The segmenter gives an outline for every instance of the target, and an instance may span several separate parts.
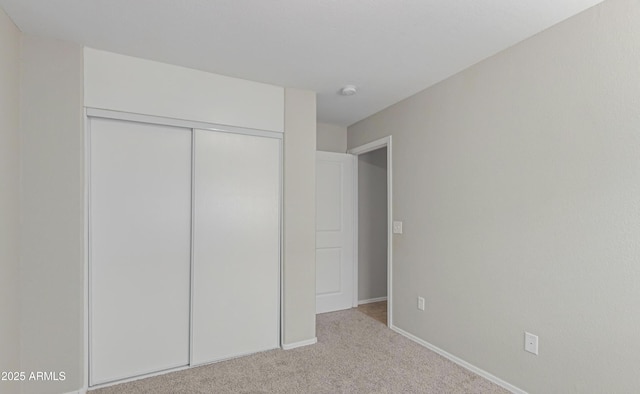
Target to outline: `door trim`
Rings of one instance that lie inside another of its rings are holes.
[[[359,163],[358,156],[348,152],[348,153],[352,155],[353,165],[353,183],[354,181],[353,190],[353,240],[354,244],[353,249],[353,286],[352,307],[357,308],[359,304],[359,287],[358,289],[359,282],[358,278],[359,270],[359,231],[358,227],[359,219],[359,208],[358,204],[359,196],[358,178],[359,168]]]
[[[387,156],[387,327],[393,327],[393,316],[392,299],[393,295],[392,286],[393,282],[392,278],[393,270],[393,235],[392,231],[393,215],[393,188],[392,165],[392,135],[388,136],[348,150],[347,153],[357,156],[382,148],[386,148]],[[358,222],[356,218],[354,229],[354,270],[354,308],[358,305],[357,299],[358,263]],[[354,176],[355,188],[355,202],[354,211],[358,213],[358,178],[357,157]]]
[[[159,116],[148,115],[86,107],[85,111],[88,118],[102,118],[143,123],[154,124],[165,126],[171,126],[192,129],[198,129],[230,133],[241,134],[280,139],[283,139],[283,133],[271,131],[238,127],[205,122],[177,119]]]

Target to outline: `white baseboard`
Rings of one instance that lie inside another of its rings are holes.
[[[389,327],[394,331],[419,344],[433,351],[455,363],[496,384],[510,391],[515,394],[528,394],[527,392],[483,370],[427,342],[395,326]]]
[[[317,337],[314,337],[314,338],[307,340],[293,343],[289,344],[282,344],[282,348],[285,350],[289,350],[294,349],[300,347],[316,344],[317,342]]]
[[[386,297],[370,298],[372,299],[360,300],[358,301],[358,305],[360,305],[378,302],[385,301],[387,301],[387,297],[385,296]]]

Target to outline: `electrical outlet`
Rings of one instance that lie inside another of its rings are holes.
[[[419,310],[424,311],[425,309],[425,299],[422,297],[418,297],[418,301],[417,306]]]
[[[525,351],[529,352],[533,354],[538,355],[538,336],[535,335],[527,332],[525,332]]]

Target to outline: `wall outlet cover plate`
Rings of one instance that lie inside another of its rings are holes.
[[[538,336],[535,335],[527,332],[525,332],[525,351],[529,352],[533,354],[538,355]]]

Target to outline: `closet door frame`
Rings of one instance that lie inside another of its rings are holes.
[[[85,249],[84,258],[85,262],[84,289],[85,306],[84,329],[84,389],[93,389],[118,384],[143,378],[191,368],[191,355],[187,366],[147,374],[89,387],[91,339],[91,267],[90,258],[91,254],[90,213],[90,193],[91,179],[90,174],[91,148],[90,133],[91,119],[98,118],[177,127],[191,129],[192,137],[191,206],[192,216],[194,212],[194,196],[193,192],[194,166],[193,154],[195,147],[195,138],[193,138],[196,129],[263,137],[272,138],[279,140],[280,151],[279,164],[279,258],[279,281],[278,285],[279,293],[278,323],[277,332],[279,333],[278,346],[282,349],[283,337],[283,314],[284,306],[283,285],[284,281],[283,258],[283,252],[284,230],[283,225],[284,197],[284,170],[283,133],[271,131],[238,127],[204,122],[179,119],[86,107],[85,106],[84,127],[84,144],[85,148],[84,163],[84,207]],[[190,266],[191,271],[189,325],[189,354],[192,354],[193,337],[192,333],[193,305],[193,280],[194,248],[192,235]],[[193,235],[194,225],[192,219],[191,228],[191,234]]]

